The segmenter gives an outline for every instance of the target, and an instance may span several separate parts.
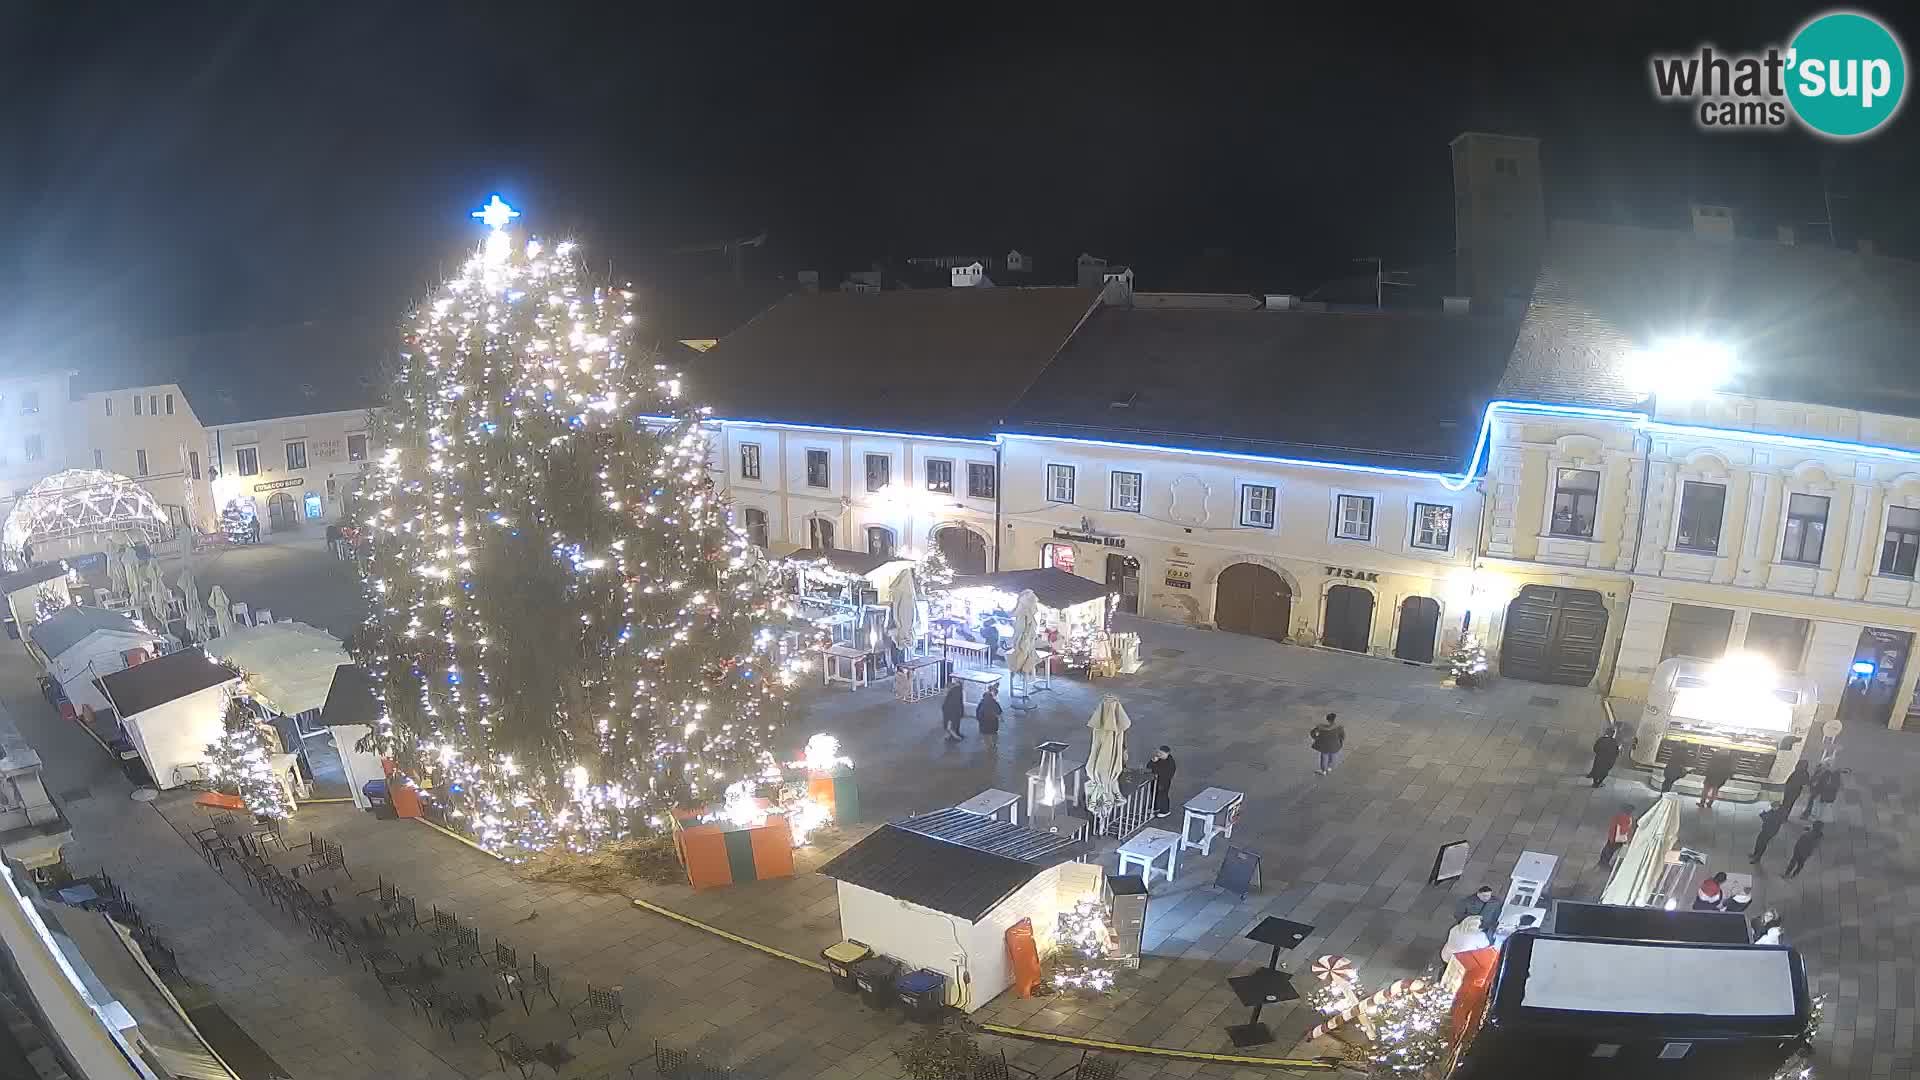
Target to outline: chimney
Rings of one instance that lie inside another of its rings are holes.
[[[1076,258],[1077,284],[1080,288],[1100,288],[1108,265],[1106,259],[1086,253],[1083,253]]]
[[[1865,256],[1873,256],[1875,253],[1875,244],[1872,238],[1868,237],[1861,237],[1857,239],[1857,244],[1858,254]]]
[[[1782,246],[1796,246],[1796,237],[1794,227],[1787,225],[1779,225],[1776,230],[1778,243]]]
[[[815,270],[799,270],[796,275],[798,283],[802,291],[816,294],[819,290],[819,272]]]
[[[1446,296],[1442,298],[1443,312],[1448,315],[1467,315],[1470,311],[1470,298],[1461,296]]]
[[[1104,274],[1101,298],[1103,303],[1110,306],[1131,306],[1133,299],[1133,288],[1134,274],[1130,268],[1123,267]]]
[[[1265,309],[1269,311],[1289,311],[1295,308],[1297,301],[1297,296],[1290,294],[1267,294],[1265,298]]]
[[[1731,240],[1735,236],[1733,211],[1727,206],[1704,204],[1691,204],[1691,214],[1694,233],[1697,237],[1720,240]]]

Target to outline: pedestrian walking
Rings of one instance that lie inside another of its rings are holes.
[[[1663,784],[1660,790],[1663,794],[1671,792],[1674,786],[1688,771],[1688,755],[1684,747],[1676,746],[1663,771]]]
[[[1702,882],[1692,906],[1694,911],[1718,911],[1723,907],[1725,895],[1723,887],[1729,876],[1726,872],[1719,872]]]
[[[958,740],[963,737],[960,729],[965,710],[963,684],[957,680],[951,683],[942,703],[942,715],[946,738],[950,741]]]
[[[1801,813],[1802,820],[1810,820],[1813,814],[1819,791],[1834,768],[1830,763],[1823,762],[1814,768],[1806,784],[1806,803]]]
[[[976,720],[979,731],[989,749],[997,748],[997,736],[1003,711],[997,695],[999,683],[988,687],[976,709]]]
[[[1336,713],[1329,712],[1322,723],[1310,730],[1310,740],[1312,747],[1319,755],[1317,774],[1324,776],[1331,772],[1344,745],[1344,727],[1338,722]]]
[[[1735,760],[1732,751],[1721,751],[1710,760],[1703,773],[1703,790],[1697,805],[1704,809],[1711,809],[1722,788],[1733,776],[1735,769]]]
[[[1786,805],[1776,805],[1770,807],[1760,815],[1761,826],[1750,857],[1750,863],[1758,863],[1772,840],[1782,827],[1790,815],[1790,808]]]
[[[1607,837],[1600,856],[1598,866],[1611,870],[1619,850],[1631,839],[1634,829],[1633,807],[1629,804],[1622,804],[1619,813],[1613,816],[1609,823]]]
[[[1599,787],[1606,779],[1617,760],[1621,747],[1611,725],[1596,738],[1592,746],[1593,759],[1591,767],[1587,775],[1595,788]]]
[[[1177,766],[1170,745],[1162,744],[1150,757],[1147,766],[1155,781],[1155,817],[1168,817],[1171,812],[1171,787]]]
[[[1784,782],[1783,787],[1781,804],[1784,808],[1786,815],[1790,816],[1795,804],[1809,783],[1810,775],[1810,767],[1803,756],[1795,765]]]
[[[1456,923],[1469,917],[1478,917],[1483,931],[1491,935],[1497,927],[1504,902],[1497,898],[1492,885],[1483,885],[1459,903],[1456,910]]]
[[[1828,768],[1824,775],[1819,777],[1809,798],[1808,809],[1808,819],[1818,822],[1823,812],[1828,812],[1840,793],[1843,775],[1852,770]]]
[[[1789,861],[1785,869],[1784,877],[1791,878],[1798,876],[1811,856],[1817,851],[1823,836],[1824,822],[1815,821],[1809,829],[1797,838]]]

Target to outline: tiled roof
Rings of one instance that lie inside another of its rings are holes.
[[[798,293],[769,308],[688,366],[693,399],[713,406],[716,417],[978,438],[990,435],[999,417],[1066,340],[1094,300],[1093,292],[1069,288],[951,288],[870,293]]]
[[[820,868],[820,874],[969,921],[977,920],[1048,867],[1069,858],[1080,846],[1055,834],[1043,834],[955,809],[949,809],[883,826]]]
[[[95,681],[107,694],[123,718],[130,717],[204,689],[240,678],[234,672],[210,658],[198,647],[169,654],[108,675]]]
[[[1913,359],[1913,342],[1920,339],[1920,264],[1852,253],[1821,245],[1789,246],[1752,239],[1712,240],[1687,232],[1568,222],[1554,223],[1530,307],[1500,390],[1505,397],[1586,405],[1624,407],[1641,404],[1645,395],[1629,385],[1627,365],[1633,353],[1663,337],[1694,335],[1729,345],[1734,351],[1734,377],[1727,390],[1752,396],[1920,417],[1920,367]]]
[[[1516,323],[1500,318],[1439,313],[1198,310],[1117,306],[1098,310],[1009,413],[1008,431],[1299,458],[1337,463],[1450,471],[1464,469],[1477,437],[1479,420],[1512,350]]]

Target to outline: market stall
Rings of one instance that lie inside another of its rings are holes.
[[[123,728],[158,788],[178,788],[186,781],[179,770],[185,765],[189,775],[197,775],[197,767],[206,758],[207,746],[221,737],[228,690],[240,686],[241,676],[197,648],[189,648],[106,675],[96,682],[118,715]]]
[[[268,713],[285,746],[302,760],[307,778],[333,779],[333,761],[322,745],[317,756],[308,748],[309,740],[324,740],[328,733],[320,722],[319,712],[327,700],[337,668],[352,661],[339,641],[325,630],[298,622],[276,622],[240,627],[207,643],[206,652],[244,672],[249,693]]]
[[[0,601],[4,601],[4,617],[8,637],[26,642],[22,628],[33,626],[37,617],[37,607],[43,594],[50,595],[63,604],[69,601],[68,569],[63,562],[56,560],[0,576]]]
[[[1107,633],[1111,594],[1105,585],[1052,567],[956,578],[945,599],[945,617],[935,620],[934,633],[937,639],[967,642],[996,639],[1003,648],[1012,644],[1016,634],[1015,614],[1022,593],[1031,592],[1035,598],[1040,648],[1056,658],[1053,662],[1066,669],[1083,670],[1089,668]]]
[[[1782,783],[1803,754],[1819,702],[1815,681],[1806,675],[1778,671],[1763,658],[1746,654],[1732,654],[1717,661],[1681,656],[1663,661],[1654,672],[1632,750],[1632,759],[1644,766],[1664,765],[1675,753],[1687,754],[1698,773],[1710,758],[1724,751],[1733,753],[1736,777],[1766,783]]]
[[[369,782],[387,780],[379,755],[371,749],[358,749],[363,739],[370,735],[378,721],[378,707],[371,683],[364,670],[356,664],[341,664],[335,668],[319,721],[331,733],[350,794],[359,809],[371,809],[371,803],[363,790]]]
[[[97,607],[74,605],[62,609],[29,629],[29,639],[47,670],[75,709],[86,706],[100,712],[112,707],[93,681],[158,654],[161,638],[123,614]]]
[[[872,650],[884,648],[891,617],[891,589],[901,570],[912,568],[913,562],[898,557],[849,551],[800,549],[784,555],[776,561],[802,615],[830,633],[832,642]]]
[[[1075,861],[1083,846],[1058,834],[1037,832],[955,807],[884,825],[822,867],[820,873],[836,881],[842,934],[911,969],[926,969],[946,975],[950,1004],[971,1013],[1013,985],[1014,973],[1008,958],[1007,932],[1022,919],[1029,920],[1041,954],[1052,946],[1061,916],[1084,901],[1101,902],[1103,879],[1098,866]]]

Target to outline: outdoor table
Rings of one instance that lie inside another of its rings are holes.
[[[1123,876],[1129,873],[1130,865],[1138,870],[1144,883],[1149,886],[1158,861],[1163,855],[1167,862],[1162,876],[1171,883],[1175,874],[1179,837],[1170,831],[1156,828],[1146,828],[1137,833],[1118,849],[1119,866],[1118,874]]]
[[[916,702],[937,694],[940,689],[940,678],[945,662],[942,657],[924,656],[906,660],[900,667],[895,679],[897,698],[904,702]]]
[[[1243,792],[1216,787],[1208,787],[1186,802],[1181,839],[1181,849],[1196,848],[1205,855],[1210,853],[1211,840],[1218,834],[1231,838],[1244,798]]]
[[[1051,666],[1056,654],[1051,648],[1038,648],[1036,652],[1036,664],[1035,681],[1030,681],[1027,692],[1051,691]]]
[[[1005,821],[1015,825],[1019,825],[1019,796],[1013,793],[990,788],[957,805],[956,809],[997,820],[1003,810],[1007,815]]]
[[[864,650],[844,645],[836,644],[822,650],[824,685],[830,686],[833,682],[844,682],[849,684],[849,688],[856,690],[867,685],[870,680],[869,654]]]
[[[961,638],[951,637],[939,641],[949,659],[956,653],[965,660],[970,668],[986,668],[991,666],[990,654],[985,643],[969,641]],[[960,663],[956,661],[956,670],[960,667]]]
[[[996,685],[1001,681],[1002,677],[998,672],[988,671],[965,671],[954,673],[953,678],[962,682],[963,687],[969,687],[975,692],[970,695],[968,689],[963,689],[963,703],[969,706],[976,706],[985,694],[986,687]]]

